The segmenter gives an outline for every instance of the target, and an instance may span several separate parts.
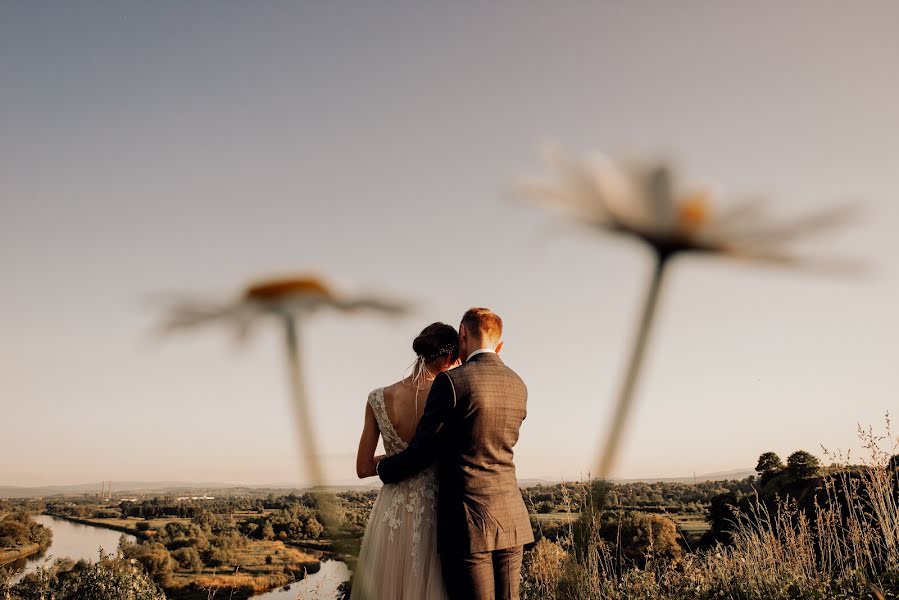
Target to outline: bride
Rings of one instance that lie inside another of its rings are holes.
[[[383,485],[372,509],[364,536],[352,587],[351,600],[445,600],[447,596],[437,552],[435,515],[437,490],[436,470],[433,465],[418,474],[399,483]],[[437,322],[426,327],[412,344],[417,357],[410,375],[399,382],[370,392],[365,410],[365,421],[357,456],[357,475],[362,478],[376,475],[375,454],[379,436],[383,437],[385,451],[388,456],[403,451],[414,434],[432,383],[437,374],[458,365],[458,334],[452,326]]]

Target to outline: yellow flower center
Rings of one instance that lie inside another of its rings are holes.
[[[255,283],[247,288],[245,292],[245,297],[256,300],[277,300],[288,296],[301,295],[310,295],[332,297],[332,292],[321,280],[311,277],[299,277],[264,281]]]
[[[688,231],[692,231],[697,229],[709,221],[711,213],[710,203],[706,194],[701,192],[697,192],[688,195],[682,199],[678,206],[678,220],[680,228]]]

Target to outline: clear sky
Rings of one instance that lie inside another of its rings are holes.
[[[0,433],[0,484],[20,485],[142,479],[267,483],[302,481],[277,329],[265,328],[243,349],[216,329],[152,343],[157,293],[193,292],[226,298],[255,277],[313,270],[349,290],[381,290],[416,301],[416,314],[396,322],[324,316],[304,330],[310,389],[328,471],[334,481],[350,481],[367,392],[398,379],[412,359],[411,339],[434,319],[455,324],[469,305],[489,305],[506,319],[505,359],[530,385],[529,413],[516,454],[520,477],[579,477],[590,469],[615,395],[649,266],[647,253],[630,241],[559,225],[549,214],[512,200],[511,186],[520,176],[544,173],[539,148],[552,141],[575,150],[675,157],[686,182],[708,184],[721,204],[749,195],[769,196],[775,215],[792,215],[848,200],[862,201],[866,218],[845,232],[801,247],[810,253],[862,257],[871,267],[864,279],[840,280],[698,257],[678,261],[666,289],[631,428],[615,475],[626,477],[679,476],[753,466],[761,451],[855,447],[855,424],[882,426],[885,411],[899,407],[895,369],[899,346],[899,202],[898,4],[891,2],[620,3],[438,2],[0,2]]]

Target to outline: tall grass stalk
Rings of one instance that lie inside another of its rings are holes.
[[[669,560],[656,556],[650,545],[643,567],[625,563],[616,549],[620,540],[604,540],[600,535],[603,513],[589,494],[584,498],[581,517],[570,528],[570,535],[558,543],[543,540],[528,553],[523,590],[527,599],[548,598],[553,600],[620,599],[708,600],[722,598],[741,600],[845,599],[868,598],[875,600],[899,598],[899,460],[889,457],[898,450],[888,431],[886,436],[876,437],[870,430],[859,432],[869,455],[862,466],[834,465],[825,472],[816,499],[808,510],[802,510],[794,499],[784,498],[771,509],[759,500],[747,511],[734,514],[732,543]],[[885,440],[891,442],[891,453],[881,449]]]

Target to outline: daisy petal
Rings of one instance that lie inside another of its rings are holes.
[[[784,225],[766,227],[759,225],[751,229],[746,229],[739,233],[735,232],[733,237],[742,242],[750,242],[754,244],[780,245],[791,241],[797,238],[816,234],[831,230],[845,224],[857,214],[857,207],[853,205],[844,205],[796,219]]]
[[[738,259],[784,267],[796,268],[821,275],[845,277],[850,276],[862,276],[868,271],[865,262],[856,259],[836,257],[810,257],[760,249],[733,247],[724,252],[727,256]]]
[[[608,214],[603,210],[598,210],[595,203],[590,202],[587,198],[552,182],[541,180],[528,180],[520,183],[517,187],[521,196],[538,201],[566,217],[596,225],[605,225],[608,221]]]
[[[754,198],[739,202],[730,207],[722,209],[720,213],[715,217],[709,225],[709,228],[724,231],[729,231],[737,228],[746,228],[752,225],[759,225],[763,222],[764,212],[765,200],[761,198]]]
[[[181,300],[172,304],[162,325],[163,331],[168,332],[204,325],[215,321],[226,320],[232,316],[239,310],[239,306],[233,303],[225,304],[219,304],[193,300]]]
[[[587,164],[593,188],[608,212],[619,225],[645,231],[651,228],[652,215],[646,200],[641,180],[633,172],[619,168],[616,164],[607,157],[600,154],[595,154],[589,157]]]
[[[377,297],[370,296],[336,300],[333,304],[333,307],[347,312],[370,311],[392,316],[399,316],[405,314],[410,310],[407,304]]]
[[[544,153],[546,162],[560,175],[560,187],[572,202],[587,214],[595,219],[604,217],[609,212],[603,192],[597,185],[597,179],[592,171],[592,165],[587,165],[571,159],[560,147],[550,147]]]

